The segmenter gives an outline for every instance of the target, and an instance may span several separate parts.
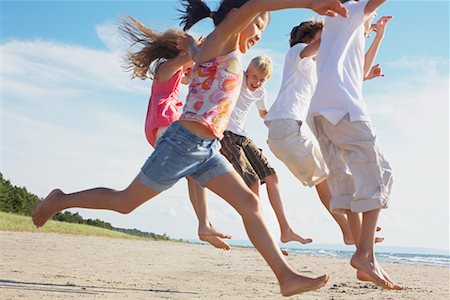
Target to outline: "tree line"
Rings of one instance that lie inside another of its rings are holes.
[[[3,175],[0,171],[0,211],[12,213],[27,216],[31,216],[32,211],[42,199],[31,193],[24,187],[19,187],[11,184],[9,180],[4,179]],[[72,213],[68,211],[59,212],[52,217],[53,220],[65,222],[89,225],[103,228],[137,236],[151,238],[157,240],[170,240],[170,237],[165,234],[161,235],[150,232],[144,232],[137,229],[129,229],[113,227],[110,223],[97,219],[85,219],[77,213]]]

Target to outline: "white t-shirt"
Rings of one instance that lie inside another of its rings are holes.
[[[315,88],[317,81],[316,64],[312,57],[301,58],[300,54],[308,44],[300,43],[291,47],[288,51],[285,57],[281,87],[277,97],[270,109],[264,120],[266,124],[275,119],[283,119],[306,120],[306,116],[309,108],[311,98]]]
[[[248,136],[244,129],[246,121],[251,106],[254,102],[259,110],[266,110],[266,92],[263,86],[262,86],[254,91],[253,92],[249,90],[246,83],[247,79],[244,72],[244,79],[242,80],[242,84],[240,92],[239,97],[234,108],[232,112],[228,123],[226,129],[227,130],[239,135],[244,136]]]
[[[309,125],[313,127],[312,120],[313,116],[320,114],[324,116],[329,122],[335,125],[348,113],[351,121],[370,121],[366,106],[362,92],[364,72],[364,50],[365,46],[364,27],[364,22],[368,19],[370,15],[365,16],[364,9],[368,1],[362,0],[360,1],[349,1],[344,4],[347,8],[349,12],[349,18],[343,18],[339,16],[326,18],[321,38],[321,44],[318,52],[317,61],[317,68],[318,80],[315,92],[312,98],[309,111],[308,118]]]

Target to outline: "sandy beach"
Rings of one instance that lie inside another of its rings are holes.
[[[136,240],[41,233],[15,232],[0,232],[1,252],[0,299],[283,299],[278,292],[278,285],[273,274],[260,255],[253,249],[234,248],[227,252],[215,249],[210,246],[175,242]],[[354,277],[355,272],[345,260],[312,257],[299,255],[290,255],[287,259],[296,270],[307,276],[317,276],[327,272],[331,277],[329,283],[322,289],[289,298],[292,299],[427,299],[449,299],[449,269],[444,267],[435,267],[392,264],[384,264],[385,269],[398,281],[408,287],[402,292],[385,291],[370,283],[358,282]]]

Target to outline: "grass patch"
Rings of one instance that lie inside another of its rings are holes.
[[[0,231],[11,231],[34,232],[59,233],[64,234],[69,234],[91,236],[99,236],[116,238],[137,239],[146,239],[144,238],[135,236],[98,227],[80,224],[69,223],[50,220],[42,227],[38,229],[32,222],[31,217],[14,214],[10,213],[0,212]]]

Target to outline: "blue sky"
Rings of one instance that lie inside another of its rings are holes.
[[[125,54],[127,45],[119,38],[116,28],[118,16],[134,16],[150,27],[161,30],[178,25],[175,1],[1,1],[2,90],[1,105],[1,146],[0,171],[16,185],[26,186],[31,192],[43,197],[55,186],[69,192],[97,186],[124,188],[135,175],[151,151],[142,132],[151,82],[130,79],[121,69],[121,57]],[[365,92],[367,103],[384,151],[394,170],[395,179],[390,208],[383,212],[380,220],[386,245],[448,249],[449,229],[449,129],[448,124],[449,106],[449,3],[445,1],[389,1],[378,11],[379,15],[393,15],[376,62],[381,64],[386,77],[365,83]],[[293,228],[303,235],[310,236],[318,243],[340,243],[338,228],[322,208],[313,190],[303,187],[271,153],[265,142],[268,132],[254,110],[250,114],[247,131],[263,149],[269,160],[278,172],[287,214]],[[184,181],[125,216],[112,212],[79,210],[83,216],[105,219],[115,225],[168,234],[173,237],[194,238],[196,234],[196,221],[187,196],[186,185]],[[315,15],[312,11],[294,9],[271,13],[271,22],[262,39],[246,56],[244,62],[259,54],[268,54],[274,59],[274,74],[266,84],[269,106],[276,96],[280,83],[284,55],[288,48],[288,34],[293,26]],[[240,239],[246,238],[239,216],[221,200],[209,193],[211,219],[216,226]],[[265,216],[274,235],[278,237],[278,228],[262,186],[262,198]],[[213,29],[211,20],[204,20],[192,29],[192,35],[206,34]]]

